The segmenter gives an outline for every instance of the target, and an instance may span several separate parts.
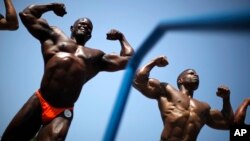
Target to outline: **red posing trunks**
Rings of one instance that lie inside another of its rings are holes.
[[[35,91],[36,95],[39,99],[42,109],[42,120],[43,124],[46,124],[53,120],[53,119],[63,112],[64,112],[64,115],[68,118],[72,117],[72,115],[73,107],[65,108],[56,108],[50,105],[42,96],[39,90]]]

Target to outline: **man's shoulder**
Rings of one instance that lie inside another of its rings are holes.
[[[85,45],[83,49],[85,53],[92,56],[93,57],[102,57],[105,53],[102,51],[98,49],[92,48],[86,46]]]
[[[89,47],[88,46],[84,46],[84,51],[90,52],[94,52],[98,54],[104,54],[104,52],[98,49]]]
[[[162,85],[160,86],[166,90],[173,90],[178,91],[178,89],[177,89],[172,85],[166,82],[161,82],[160,84]]]
[[[62,34],[65,35],[65,34],[61,29],[56,26],[51,26],[49,27],[53,30],[51,31],[58,34]]]
[[[163,95],[163,96],[172,95],[176,95],[176,96],[180,95],[181,92],[176,88],[172,85],[166,82],[161,82],[160,86],[161,84],[161,88]]]
[[[200,106],[204,108],[205,109],[210,109],[210,105],[208,103],[201,101],[198,100],[193,98],[193,101],[198,105],[196,106]]]

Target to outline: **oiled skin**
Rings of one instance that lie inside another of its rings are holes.
[[[207,103],[199,101],[193,98],[194,91],[198,88],[199,82],[199,77],[195,70],[191,69],[188,69],[182,72],[177,79],[178,89],[175,88],[171,85],[153,78],[149,78],[150,72],[152,68],[156,66],[161,67],[165,67],[168,63],[166,56],[159,56],[138,70],[134,79],[133,86],[145,96],[149,98],[157,100],[164,126],[161,136],[161,141],[196,141],[198,135],[201,129],[205,124],[213,128],[218,129],[229,129],[230,124],[233,119],[233,111],[230,102],[230,90],[225,86],[219,86],[217,92],[217,96],[222,97],[223,101],[223,107],[221,111],[215,110],[211,110],[210,106]]]
[[[73,107],[79,96],[83,86],[89,80],[102,71],[110,71],[108,72],[118,71],[124,69],[127,63],[133,54],[134,50],[127,41],[124,35],[117,30],[113,29],[107,34],[107,40],[119,40],[121,47],[120,55],[116,54],[107,54],[100,50],[87,47],[85,44],[91,37],[93,26],[91,21],[87,18],[81,18],[77,20],[71,28],[71,37],[67,37],[61,30],[56,27],[49,25],[45,19],[41,18],[42,14],[52,10],[57,16],[62,16],[66,14],[66,10],[64,4],[60,3],[53,3],[45,5],[31,5],[24,9],[19,15],[23,23],[28,30],[30,34],[40,41],[41,45],[41,49],[44,61],[44,73],[39,90],[46,101],[54,107],[59,108],[64,108]],[[42,111],[40,102],[37,96],[34,94],[24,105],[20,111],[15,116],[5,131],[2,137],[2,141],[30,140],[32,138],[38,133],[36,137],[38,141],[58,141],[65,140],[67,133],[69,129],[73,114],[69,117],[62,114],[56,117],[50,122],[47,124],[43,125],[41,118]]]

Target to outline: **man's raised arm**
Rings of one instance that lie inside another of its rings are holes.
[[[244,125],[245,123],[245,119],[247,111],[247,107],[250,106],[250,98],[248,98],[244,100],[238,108],[235,113],[234,122],[235,125]]]
[[[53,11],[57,16],[61,16],[61,17],[66,14],[66,12],[64,4],[60,3],[50,3],[52,4],[42,5],[31,5],[26,8],[21,12],[19,14],[22,21],[25,26],[32,35],[41,41],[43,41],[50,37],[52,31],[51,27],[48,24],[46,20],[41,18],[42,14],[43,14],[49,11]]]
[[[4,2],[6,10],[6,15],[5,17],[0,14],[1,18],[0,16],[0,29],[3,30],[17,30],[19,26],[18,20],[17,16],[16,11],[11,1],[12,0],[4,0]]]
[[[157,99],[161,92],[161,84],[159,80],[151,78],[149,78],[150,72],[151,71],[153,67],[157,66],[159,67],[163,67],[169,64],[166,57],[164,56],[160,56],[154,59],[150,62],[138,70],[135,76],[134,83],[133,81],[133,86],[138,90],[144,95],[149,98]]]
[[[210,116],[209,120],[207,124],[211,127],[217,129],[229,129],[230,126],[233,122],[234,115],[232,107],[230,101],[230,91],[228,87],[224,86],[219,86],[217,92],[217,96],[221,97],[223,100],[223,106],[221,111],[215,110],[211,110],[210,112]]]
[[[110,40],[119,40],[119,41],[121,45],[121,50],[120,55],[123,56],[132,56],[134,52],[133,48],[131,46],[128,42],[123,34],[124,33],[122,33],[117,30],[113,29],[108,33],[107,34],[107,39]]]
[[[128,42],[123,34],[119,31],[115,29],[112,29],[111,31],[107,33],[107,39],[110,40],[117,40],[120,42],[121,48],[120,55],[114,54],[104,54],[103,58],[102,56],[102,61],[101,70],[104,71],[111,71],[109,72],[121,70],[125,68],[129,60],[132,56],[134,54],[134,50]]]

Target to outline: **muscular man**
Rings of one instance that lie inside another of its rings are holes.
[[[133,86],[138,90],[145,96],[149,98],[157,100],[164,126],[161,136],[161,141],[195,141],[202,127],[206,124],[212,128],[221,129],[229,129],[230,123],[233,119],[233,111],[231,107],[230,100],[230,90],[224,86],[218,87],[217,95],[223,99],[223,107],[221,111],[215,110],[211,110],[210,106],[206,103],[197,100],[193,98],[194,91],[198,88],[199,84],[199,77],[195,70],[191,69],[187,69],[180,74],[177,80],[177,83],[179,90],[175,88],[171,85],[167,83],[161,82],[158,80],[153,78],[149,78],[149,75],[152,68],[156,66],[161,67],[165,67],[168,63],[166,57],[162,56],[154,59],[146,65],[138,70],[134,79]]]
[[[238,108],[235,113],[234,120],[234,125],[246,125],[245,123],[245,119],[247,111],[247,108],[250,104],[250,98],[246,98],[248,99],[244,99],[244,100]]]
[[[6,9],[6,14],[5,18],[1,13],[0,16],[0,30],[14,30],[18,29],[19,26],[17,16],[16,11],[11,1],[12,0],[4,0],[4,2]]]
[[[60,3],[52,3],[45,5],[33,5],[29,6],[20,13],[21,20],[30,33],[41,42],[41,48],[45,66],[44,73],[40,87],[30,98],[24,105],[11,122],[4,133],[2,139],[4,141],[14,141],[18,140],[23,141],[28,140],[35,136],[38,131],[37,140],[40,141],[57,141],[65,140],[73,115],[73,107],[79,96],[82,88],[85,83],[102,71],[107,71],[111,72],[124,69],[129,59],[130,59],[134,52],[122,33],[114,29],[106,35],[108,40],[118,40],[121,45],[121,50],[120,55],[112,54],[106,54],[102,51],[85,46],[86,42],[90,39],[93,27],[92,22],[87,18],[79,18],[71,27],[71,38],[67,37],[58,27],[50,26],[41,16],[48,11],[53,11],[58,16],[62,16],[66,14],[66,10],[64,4]]]

